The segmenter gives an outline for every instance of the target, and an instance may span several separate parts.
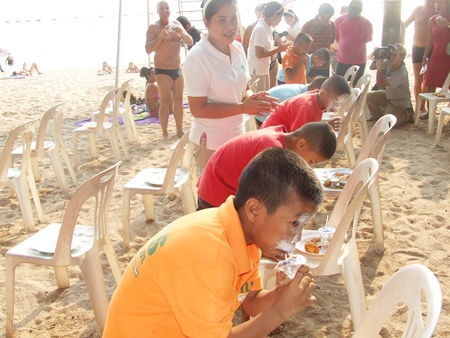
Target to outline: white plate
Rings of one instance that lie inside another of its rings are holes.
[[[319,237],[320,239],[320,235],[318,231],[313,230],[306,233],[302,233],[302,237],[301,241],[297,242],[295,246],[298,251],[299,249],[299,251],[307,254],[319,256],[323,256],[323,253],[321,252],[317,254],[305,251],[305,244],[312,238]]]
[[[87,122],[82,125],[85,127],[91,129],[95,129],[97,125],[97,122]]]
[[[145,184],[146,183],[153,186],[162,186],[164,182],[165,174],[166,173],[153,172],[155,173],[151,173],[147,179],[145,180]]]
[[[54,254],[55,252],[58,237],[52,237],[54,238],[48,237],[50,238],[40,238],[41,241],[33,243],[31,247],[31,249],[44,253],[49,254]],[[79,246],[83,240],[79,237],[75,236],[72,238],[71,249],[72,250],[73,250]]]

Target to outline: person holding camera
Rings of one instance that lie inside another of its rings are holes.
[[[380,88],[385,89],[376,90],[368,93],[366,101],[370,114],[368,121],[376,121],[385,114],[392,114],[396,116],[397,120],[396,127],[408,122],[413,122],[413,113],[411,101],[408,72],[405,66],[404,59],[407,51],[403,45],[396,43],[387,47],[377,48],[374,52],[374,58],[370,68],[372,70],[377,70],[376,75],[376,85]]]

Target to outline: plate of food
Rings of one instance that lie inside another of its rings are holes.
[[[339,189],[343,189],[350,175],[353,171],[352,169],[332,169],[327,172],[327,179],[323,182],[324,186],[328,188]]]
[[[321,251],[321,239],[318,231],[311,231],[306,233],[302,233],[302,237],[301,241],[297,242],[295,246],[298,251],[309,254],[314,254],[319,256],[323,256],[323,253]]]

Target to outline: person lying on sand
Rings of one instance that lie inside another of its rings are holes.
[[[17,75],[24,76],[29,76],[33,75],[33,73],[36,69],[37,74],[39,75],[43,74],[39,71],[37,64],[35,63],[32,64],[29,70],[27,70],[26,63],[23,64],[23,69],[21,70],[15,71],[11,74],[15,76]]]

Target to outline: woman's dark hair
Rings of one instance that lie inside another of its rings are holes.
[[[268,214],[273,214],[281,205],[286,204],[289,198],[294,194],[298,196],[306,203],[313,203],[318,206],[322,200],[322,187],[316,175],[312,169],[299,155],[292,151],[282,148],[275,147],[264,150],[253,158],[243,171],[240,177],[234,203],[236,209],[242,208],[250,198],[255,198],[261,202],[266,207]]]
[[[144,66],[140,70],[140,77],[144,78],[148,78],[147,77],[151,71],[151,70],[155,68],[153,67],[148,68]]]
[[[295,22],[299,22],[299,20],[297,16],[292,9],[288,9],[288,10],[284,12],[284,16],[292,16],[295,20]]]
[[[208,1],[203,5],[207,6],[203,8],[203,17],[208,21],[210,21],[213,15],[215,15],[223,5],[228,4],[233,4],[237,7],[237,1],[235,0],[210,0],[212,1]]]
[[[263,11],[264,17],[268,18],[274,16],[275,14],[282,15],[283,15],[284,11],[282,4],[277,1],[270,1],[272,2],[268,2],[263,8]]]

